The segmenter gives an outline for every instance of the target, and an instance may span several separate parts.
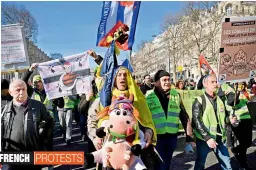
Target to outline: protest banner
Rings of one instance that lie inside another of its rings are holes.
[[[227,82],[240,82],[247,81],[248,79],[256,77],[256,51],[255,53],[256,45],[256,16],[251,16],[248,17],[225,18],[225,20],[222,24],[221,45],[218,72],[218,80],[220,83]]]
[[[89,58],[87,53],[81,53],[59,59],[49,61],[44,63],[39,63],[38,70],[42,78],[42,82],[43,82],[46,93],[49,99],[59,98],[60,97],[78,94],[86,94],[92,89],[91,84],[91,80],[89,62]]]
[[[29,62],[26,43],[23,32],[23,28],[21,25],[17,24],[12,24],[14,25],[5,25],[1,27],[1,62],[2,66],[1,68],[2,74],[6,74],[11,72],[22,71],[29,69]]]

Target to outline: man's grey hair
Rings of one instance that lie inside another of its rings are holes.
[[[205,76],[203,80],[203,84],[205,87],[205,83],[208,81],[209,77],[213,77],[212,76],[216,77],[216,75],[214,74],[209,74]]]
[[[21,79],[14,79],[10,84],[9,89],[11,89],[16,85],[21,85],[21,84],[25,85],[26,88],[26,83]]]

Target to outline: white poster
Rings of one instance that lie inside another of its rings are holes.
[[[91,84],[90,68],[89,63],[89,58],[87,53],[83,53],[69,56],[59,59],[49,61],[44,63],[39,63],[38,70],[41,76],[47,96],[51,99],[72,95],[79,94],[86,94],[92,89]]]
[[[29,68],[29,64],[25,40],[22,30],[23,27],[17,24],[15,25],[6,25],[1,27],[1,61],[2,67],[1,69],[3,73],[8,72],[17,71],[27,69]]]

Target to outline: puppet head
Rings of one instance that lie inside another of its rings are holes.
[[[115,138],[124,138],[135,134],[138,130],[138,123],[139,115],[137,110],[133,107],[132,102],[132,101],[122,96],[116,98],[112,103],[109,109],[109,111],[108,132]]]
[[[105,108],[99,113],[98,118],[99,119],[106,117],[108,117],[108,121],[107,130],[113,137],[113,139],[118,139],[125,138],[132,135],[136,134],[137,137],[138,133],[138,122],[140,118],[139,114],[136,108],[132,105],[132,101],[127,98],[123,96],[120,96],[116,98],[115,97],[110,106]]]

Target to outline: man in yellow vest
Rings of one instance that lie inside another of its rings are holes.
[[[169,170],[173,153],[176,148],[177,144],[177,139],[179,128],[179,121],[181,120],[187,135],[186,142],[193,142],[192,135],[192,129],[190,120],[188,115],[183,105],[178,92],[174,89],[171,89],[170,78],[170,74],[164,70],[159,70],[154,77],[155,85],[154,89],[147,91],[146,96],[147,103],[150,110],[152,114],[153,121],[156,128],[157,140],[156,149],[162,158],[163,162],[159,162],[155,165],[155,169],[164,170]]]
[[[234,112],[238,120],[238,126],[231,126],[232,130],[233,131],[235,136],[239,143],[239,145],[235,146],[232,147],[231,150],[239,163],[242,169],[246,170],[250,170],[250,169],[247,163],[246,153],[248,148],[251,146],[252,138],[252,122],[251,117],[249,113],[249,111],[247,107],[248,100],[245,98],[240,98],[239,91],[238,93],[235,100],[235,90],[226,84],[224,84],[221,86],[226,95],[229,96],[233,95],[233,99],[231,103],[227,98],[226,107],[227,109],[232,115]],[[236,101],[236,102],[234,109],[234,111],[231,106],[234,106],[234,101]]]
[[[227,148],[224,144],[226,140],[226,123],[229,123],[229,120],[232,124],[236,121],[236,117],[228,116],[226,113],[225,105],[220,98],[216,95],[217,91],[217,79],[214,74],[210,74],[204,78],[203,83],[205,89],[205,93],[194,101],[192,108],[192,120],[195,134],[196,138],[196,142],[197,156],[195,164],[195,170],[203,170],[208,152],[211,150],[213,150],[217,157],[221,166],[221,169],[226,170],[232,170],[229,153]]]
[[[73,110],[74,110],[77,98],[77,95],[74,95],[70,96],[64,96],[64,107],[62,108],[57,108],[58,112],[59,121],[60,121],[61,130],[63,134],[62,133],[63,140],[67,141],[66,142],[66,145],[69,146],[71,142],[72,134],[72,128],[73,114]]]
[[[41,76],[40,75],[36,75],[34,76],[32,81],[33,83],[33,87],[28,84],[29,79],[32,74],[34,70],[38,65],[38,63],[33,63],[30,68],[25,74],[22,79],[27,85],[28,92],[28,96],[31,97],[31,98],[41,102],[46,106],[47,110],[54,119],[54,105],[60,107],[58,108],[63,108],[64,104],[64,101],[62,97],[57,99],[49,100],[44,89],[44,88]]]

